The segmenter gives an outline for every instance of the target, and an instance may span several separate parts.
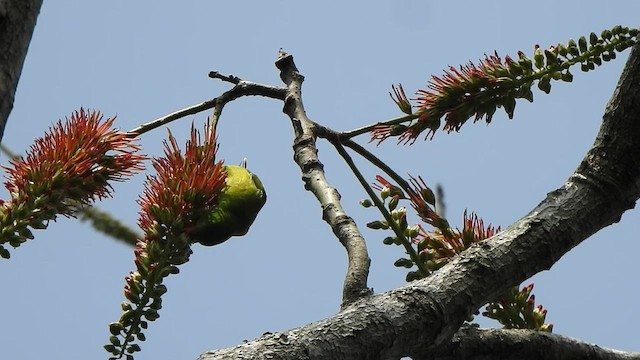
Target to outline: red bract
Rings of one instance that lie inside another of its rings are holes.
[[[500,227],[495,228],[490,224],[485,227],[483,220],[474,213],[471,214],[471,216],[467,216],[467,212],[465,210],[464,217],[463,235],[465,239],[465,243],[474,243],[479,242],[488,238],[501,231]]]
[[[153,233],[152,229],[159,224],[165,229],[173,228],[188,229],[204,216],[211,211],[225,185],[225,173],[222,169],[222,162],[214,162],[217,149],[214,132],[207,131],[207,137],[203,143],[198,132],[192,127],[190,139],[187,143],[184,156],[180,151],[175,139],[169,131],[169,140],[165,142],[165,157],[154,159],[152,163],[158,175],[149,176],[144,192],[139,201],[142,208],[139,222],[142,229],[149,235]]]
[[[58,209],[58,213],[67,216],[73,215],[75,207],[69,200],[85,204],[96,198],[103,198],[111,195],[109,181],[122,181],[126,177],[132,175],[134,171],[143,169],[141,162],[145,157],[134,153],[140,149],[132,135],[110,128],[116,117],[105,119],[98,111],[87,112],[82,108],[64,122],[60,121],[41,138],[36,139],[25,159],[11,160],[12,167],[5,167],[8,173],[5,185],[15,201],[39,198],[45,195],[52,203],[43,202],[40,198],[40,204]]]

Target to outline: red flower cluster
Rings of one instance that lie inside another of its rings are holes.
[[[192,127],[190,139],[187,143],[184,156],[180,151],[175,138],[169,132],[169,141],[165,143],[165,157],[154,159],[153,165],[158,175],[149,177],[143,194],[139,202],[142,208],[139,223],[147,236],[147,240],[151,240],[148,236],[157,237],[159,231],[170,229],[175,229],[178,234],[184,230],[189,231],[203,216],[211,211],[225,185],[226,174],[222,169],[222,162],[214,162],[217,150],[216,141],[214,132],[207,130],[207,137],[203,144],[197,131]]]
[[[26,159],[11,160],[12,167],[5,167],[8,173],[8,181],[4,184],[14,198],[24,195],[30,197],[53,196],[62,203],[50,203],[46,205],[57,207],[62,215],[71,216],[76,206],[66,200],[73,200],[85,204],[96,198],[103,198],[111,195],[109,181],[122,181],[126,177],[132,175],[134,171],[143,169],[141,162],[145,157],[134,153],[140,149],[131,135],[111,128],[116,117],[103,120],[103,116],[98,111],[86,112],[83,108],[74,113],[64,124],[60,121],[48,132],[31,146]]]
[[[3,201],[0,210],[0,226],[3,230],[0,236],[0,257],[9,258],[9,252],[1,244],[8,243],[15,248],[33,236],[28,228],[43,229],[47,227],[48,221],[56,219],[57,215],[74,216],[79,208],[95,200],[110,196],[110,181],[121,181],[138,170],[143,169],[141,162],[145,157],[136,153],[139,149],[132,134],[125,133],[111,128],[116,117],[104,120],[102,115],[96,111],[87,112],[82,108],[64,122],[60,121],[42,137],[35,140],[25,159],[11,160],[11,167],[3,167],[8,171],[6,186],[11,195],[11,201]]]

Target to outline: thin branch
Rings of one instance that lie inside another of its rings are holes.
[[[291,56],[281,52],[281,56],[276,62],[276,66],[281,72],[281,78],[287,86],[287,93],[283,111],[290,117],[295,134],[294,149],[294,159],[302,171],[306,189],[311,191],[319,201],[323,211],[323,218],[331,227],[334,233],[346,250],[348,258],[348,267],[343,287],[343,298],[341,307],[343,308],[370,294],[371,290],[367,286],[367,281],[370,262],[365,241],[352,218],[347,215],[340,203],[340,196],[336,190],[330,186],[324,175],[323,165],[317,157],[316,138],[314,124],[306,115],[301,98],[301,86],[304,78],[298,71]]]
[[[374,165],[383,171],[393,179],[405,192],[409,191],[410,187],[406,180],[398,174],[390,167],[386,163],[357,143],[351,140],[342,141],[343,145],[350,148]]]
[[[388,292],[363,298],[330,318],[281,333],[270,334],[231,348],[208,352],[201,355],[200,360],[272,357],[282,359],[300,359],[312,357],[316,359],[396,359],[405,356],[420,358],[447,345],[468,316],[509,288],[550,267],[569,251],[599,230],[618,221],[626,210],[633,208],[640,195],[640,129],[638,125],[640,108],[640,46],[635,46],[605,114],[601,128],[593,146],[575,172],[563,186],[549,193],[546,198],[527,215],[496,235],[469,249],[429,277]],[[279,67],[290,90],[284,110],[292,117],[305,116],[299,102],[299,80],[295,80],[295,67],[291,59],[283,59]],[[297,151],[309,151],[315,160],[314,137],[301,119],[303,132],[296,140],[296,158],[307,177],[316,162],[306,162],[302,159],[306,154]],[[304,147],[305,141],[311,144]]]
[[[216,114],[219,116],[224,106],[228,103],[241,97],[248,96],[262,96],[276,99],[283,100],[286,94],[286,89],[281,87],[277,87],[245,81],[240,81],[239,79],[238,83],[231,89],[217,97],[203,102],[177,111],[137,127],[127,132],[133,136],[137,136],[169,123],[175,120],[207,110],[216,107]]]
[[[419,260],[419,255],[413,247],[410,241],[399,227],[398,222],[394,220],[389,212],[385,208],[383,203],[373,191],[371,187],[360,172],[355,164],[340,142],[336,139],[335,141],[330,141],[347,164],[369,196],[381,213],[398,238],[413,262],[418,267],[418,271],[423,277],[428,276],[430,272],[426,267],[424,262]]]
[[[383,125],[387,126],[400,124],[409,121],[416,119],[419,116],[412,114],[404,115],[400,117],[384,121],[378,122],[374,124],[367,125],[359,128],[341,133],[340,138],[342,140],[347,140],[359,135],[365,134],[377,127]]]

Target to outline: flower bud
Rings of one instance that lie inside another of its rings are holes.
[[[360,200],[360,205],[366,208],[371,207],[373,204],[371,200],[367,199],[364,199]]]

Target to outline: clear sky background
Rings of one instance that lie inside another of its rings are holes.
[[[302,96],[310,118],[335,130],[347,130],[397,116],[399,112],[388,96],[392,84],[401,82],[408,93],[424,87],[431,74],[439,75],[444,68],[480,58],[496,49],[500,55],[532,52],[535,43],[544,47],[618,25],[637,26],[640,2],[538,1],[534,2],[474,1],[219,1],[121,1],[99,2],[61,0],[44,3],[32,40],[3,142],[16,152],[22,152],[55,121],[82,107],[99,109],[108,116],[118,114],[116,125],[124,130],[214,97],[230,87],[206,76],[212,69],[262,83],[281,85],[274,61],[281,46],[292,55],[305,79]],[[169,278],[160,319],[151,325],[137,359],[194,359],[205,350],[232,346],[267,332],[282,331],[334,315],[339,307],[347,255],[321,218],[321,209],[312,194],[304,190],[299,170],[292,160],[292,129],[279,101],[259,98],[244,98],[227,106],[219,128],[220,156],[233,165],[247,156],[251,170],[260,176],[268,192],[268,201],[248,235],[209,249],[196,245],[190,262],[182,266],[180,275]],[[554,83],[550,96],[534,90],[535,103],[518,102],[514,121],[498,111],[491,125],[468,123],[459,134],[436,133],[434,141],[399,147],[392,140],[371,149],[402,174],[422,175],[429,184],[443,183],[446,193],[447,215],[452,225],[460,226],[464,210],[475,211],[488,222],[505,227],[529,211],[570,176],[594,140],[604,111],[629,51],[587,75],[576,70],[573,84]],[[107,324],[119,318],[125,274],[134,269],[132,249],[93,231],[88,225],[64,217],[13,252],[10,261],[0,261],[2,324],[0,328],[0,359],[106,359]],[[631,209],[619,223],[602,230],[566,256],[549,271],[534,276],[536,300],[550,310],[546,320],[555,324],[554,332],[622,350],[640,351],[636,329],[639,315],[637,286],[640,212]],[[364,224],[379,217],[373,209],[363,209],[356,203],[366,195],[333,149],[321,141],[319,155],[330,183],[340,191],[345,207],[364,233],[372,260],[370,284],[377,293],[404,285],[405,270],[394,268],[393,261],[404,254],[400,248],[381,244],[387,233],[367,230]],[[127,183],[115,184],[115,196],[97,205],[137,228],[137,198],[145,181],[143,173]],[[160,156],[166,129],[159,129],[142,137],[145,154]],[[201,126],[210,111],[169,124],[172,131],[184,143],[192,120]],[[378,172],[363,162],[359,162],[371,182]],[[482,321],[483,326],[498,326],[493,321]]]

